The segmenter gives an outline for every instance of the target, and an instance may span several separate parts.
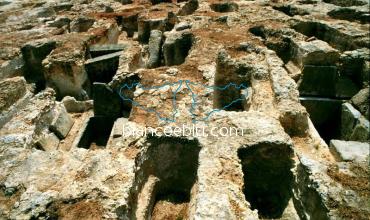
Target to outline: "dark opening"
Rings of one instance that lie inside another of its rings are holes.
[[[150,0],[153,5],[163,3],[172,3],[172,0]]]
[[[327,13],[330,17],[337,19],[339,19],[351,21],[358,21],[362,23],[368,23],[370,20],[370,16],[367,11],[360,11],[353,8],[338,8],[333,10],[332,10]]]
[[[184,16],[192,14],[198,9],[199,5],[199,4],[198,0],[182,0],[178,0],[177,3],[187,1],[184,5],[179,11],[177,14],[179,16]]]
[[[78,144],[78,147],[87,149],[94,148],[103,148],[106,146],[115,120],[114,118],[102,117],[93,117],[89,119],[89,120],[85,130]]]
[[[250,203],[253,209],[257,209],[259,214],[260,218],[280,218],[285,210],[292,195],[293,173],[290,171],[294,164],[292,159],[293,153],[290,147],[282,144],[268,143],[263,143],[256,145],[238,150],[238,157],[240,158],[244,175],[244,193],[246,198]]]
[[[335,139],[340,139],[341,115],[341,107],[343,102],[342,100],[326,98],[312,97],[301,97],[300,100],[301,104],[305,107],[310,116],[310,118],[315,127],[325,142],[329,144],[330,140]]]
[[[261,26],[256,26],[249,29],[249,31],[253,34],[260,37],[264,39],[264,44],[270,49],[275,51],[276,53],[282,60],[285,64],[289,62],[291,60],[292,54],[292,42],[290,38],[282,36],[284,35],[280,33],[277,34],[273,33],[267,33],[270,31]],[[273,35],[271,39],[267,39],[270,34]]]
[[[56,46],[56,42],[52,41],[47,42],[34,45],[26,45],[21,48],[22,55],[25,62],[25,71],[24,76],[28,83],[34,83],[36,87],[36,93],[46,88],[46,82],[43,69],[42,62],[52,51]]]
[[[138,14],[134,14],[132,15],[122,17],[118,17],[122,20],[118,22],[120,23],[118,24],[122,24],[122,30],[127,32],[127,37],[131,38],[135,35],[133,34],[138,31]]]
[[[228,111],[243,111],[248,110],[246,106],[246,102],[248,101],[249,96],[248,92],[247,83],[241,83],[241,84],[234,86],[227,87],[227,84],[223,86],[217,86],[214,91],[214,108],[216,109],[220,109]],[[222,88],[227,88],[225,89],[220,89]]]
[[[214,84],[213,99],[213,108],[222,110],[231,111],[247,111],[249,108],[248,100],[251,98],[251,91],[249,82],[251,73],[253,70],[253,68],[249,66],[242,63],[235,64],[234,62],[231,62],[225,58],[225,54],[220,53],[217,60],[217,64]]]
[[[232,2],[224,1],[226,2],[215,3],[210,5],[210,6],[213,11],[223,13],[228,12],[232,12],[238,10],[238,5],[236,3]]]
[[[145,160],[141,166],[141,173],[138,175],[143,175],[147,177],[154,176],[159,179],[154,188],[151,197],[153,202],[151,207],[147,207],[149,219],[185,219],[188,212],[188,203],[190,202],[191,190],[196,181],[197,175],[199,153],[200,149],[200,143],[196,140],[192,140],[176,137],[160,137],[150,136],[148,139],[148,149],[145,153]],[[164,208],[167,211],[163,212]]]
[[[358,0],[322,0],[326,3],[328,3],[344,7],[356,6],[360,6],[368,4],[367,3],[366,1]]]
[[[91,56],[91,58],[95,58],[97,57],[106,55],[122,51],[126,48],[126,45],[122,44],[104,44],[102,45],[91,45],[88,50],[88,56]]]
[[[194,37],[192,33],[188,32],[185,32],[175,39],[166,39],[163,48],[164,63],[168,66],[179,65],[185,62],[185,60],[189,53],[190,49],[191,49],[194,42]]]
[[[140,79],[138,75],[134,74],[135,75],[128,76],[121,84],[116,91],[116,92],[120,99],[122,107],[122,111],[123,117],[128,118],[131,112],[132,108],[132,100],[134,100],[134,93],[136,88],[137,87],[133,85],[137,85],[140,83]]]
[[[309,14],[306,10],[290,5],[281,5],[279,6],[273,6],[274,9],[282,12],[289,16],[302,15],[302,16],[305,15]]]
[[[7,5],[11,3],[11,1],[1,1],[0,3],[0,7],[1,6]]]
[[[87,60],[85,64],[85,68],[91,83],[97,82],[108,83],[112,80],[113,76],[116,74],[119,64],[119,56],[121,55],[121,51],[113,53],[97,57]]]

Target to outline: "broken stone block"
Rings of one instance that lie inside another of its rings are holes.
[[[365,143],[352,141],[330,140],[330,147],[331,151],[339,160],[344,161],[348,161],[365,162],[369,157],[369,151],[370,147],[369,143]]]
[[[24,78],[22,77],[13,77],[15,78],[11,78],[0,81],[0,89],[1,87],[0,94],[0,113],[7,109],[8,108],[20,99],[25,95],[27,91],[26,86],[26,82]]]
[[[94,19],[87,17],[79,17],[75,19],[70,23],[70,31],[73,32],[85,32],[89,30],[95,22],[95,19]]]
[[[347,51],[342,54],[340,58],[340,64],[341,62],[340,69],[341,75],[345,75],[348,76],[359,86],[367,85],[368,84],[369,74],[370,71],[367,65],[368,65],[369,61],[370,54],[370,50],[366,48],[362,48],[360,49],[351,51]]]
[[[107,84],[103,83],[94,83],[93,86],[94,111],[95,116],[104,117],[108,117],[117,118],[122,116],[122,102],[120,96],[110,88]]]
[[[47,23],[48,26],[52,27],[63,28],[61,27],[65,26],[69,27],[70,22],[71,22],[70,18],[69,18],[65,16],[61,16],[63,17],[58,17],[58,18],[52,21],[48,22]]]
[[[42,65],[42,61],[50,54],[52,50],[56,48],[56,41],[45,40],[41,41],[32,42],[28,43],[21,48],[23,58],[25,62],[25,66],[24,75],[26,80],[30,83],[35,83],[37,90],[41,90],[41,89],[45,88],[45,78]]]
[[[238,6],[235,2],[224,0],[223,0],[211,4],[210,6],[213,11],[224,13],[225,12],[232,12],[238,10]]]
[[[370,94],[369,87],[359,91],[356,95],[352,97],[351,101],[354,106],[369,120],[369,104]]]
[[[36,143],[37,147],[38,147],[43,150],[46,151],[56,150],[58,147],[60,141],[58,137],[53,133],[49,133],[41,136],[40,138]]]
[[[24,60],[22,56],[21,56],[14,58],[14,59],[3,62],[0,66],[0,79],[11,78],[11,77],[20,76],[24,76],[24,70],[25,64]]]
[[[364,118],[359,111],[354,108],[351,104],[347,103],[346,103],[342,105],[341,127],[341,135],[342,139],[346,140],[359,141],[365,141],[369,140],[369,130],[370,128],[369,121]]]
[[[308,41],[310,42],[302,41],[293,41],[293,46],[292,57],[294,57],[296,63],[301,67],[306,65],[329,66],[334,66],[337,62],[339,58],[339,52],[331,47],[328,43],[320,40]]]
[[[148,68],[154,68],[160,66],[161,62],[161,51],[163,40],[163,35],[161,31],[157,30],[152,30],[150,35],[149,44],[149,59],[147,65]]]
[[[27,13],[28,16],[32,17],[34,16],[38,18],[46,18],[54,16],[56,14],[53,8],[51,7],[37,7]]]
[[[118,118],[114,123],[112,130],[112,137],[115,138],[122,137],[123,135],[124,124],[128,123],[128,119],[124,118]]]
[[[335,89],[337,78],[337,68],[334,66],[320,66],[304,65],[302,72],[302,78],[299,83],[299,89],[300,95],[309,95],[320,96],[331,97],[335,96],[336,88]]]
[[[362,141],[360,142],[368,141],[369,139],[370,124],[368,120],[367,121],[364,117],[360,117],[355,127],[354,128],[352,133],[350,137],[349,136],[349,140],[356,141]]]
[[[86,44],[89,39],[89,35],[74,33],[69,34],[60,37],[60,46],[49,54],[42,62],[44,74],[46,79],[46,86],[54,89],[58,100],[62,100],[64,96],[72,96],[79,100],[84,100],[88,99],[91,85],[88,78],[84,65],[85,58]],[[75,48],[72,50],[69,48]]]
[[[127,46],[128,45],[122,44],[105,44],[101,45],[93,45],[89,47],[89,52],[91,56],[91,57],[95,58],[96,57],[105,55],[110,54],[124,50]]]
[[[88,75],[91,82],[103,82],[107,83],[111,81],[116,72],[118,68],[119,62],[119,58],[122,53],[120,50],[119,52],[117,52],[101,56],[90,59],[85,62],[85,69]]]
[[[187,56],[192,46],[194,41],[194,37],[192,33],[188,32],[176,32],[168,35],[163,45],[163,52],[165,65],[169,66],[182,64]]]
[[[356,125],[358,121],[361,116],[361,113],[355,109],[352,105],[348,103],[344,103],[342,106],[341,115],[341,138],[345,140],[348,140],[352,134],[353,130],[353,129]]]
[[[193,13],[198,9],[199,5],[199,4],[198,0],[190,0],[186,2],[181,8],[177,15],[180,16],[184,16],[189,15]]]
[[[73,119],[72,118],[67,112],[64,106],[65,105],[59,104],[55,109],[55,117],[49,127],[50,131],[54,132],[58,137],[58,138],[63,139],[67,136],[74,123]]]
[[[91,109],[93,109],[93,102],[92,100],[82,101],[78,101],[73,97],[67,96],[63,98],[62,102],[64,105],[68,113],[79,113],[87,111]]]
[[[177,24],[176,23],[175,27],[174,27],[176,31],[181,31],[186,29],[190,29],[192,26],[192,24],[188,22],[181,22]]]
[[[336,95],[334,95],[338,98],[346,99],[350,98],[356,94],[359,90],[359,87],[347,76],[339,76],[337,80],[336,86]]]
[[[286,101],[287,105],[284,105],[284,102],[282,102],[281,101],[279,108],[281,112],[281,114],[279,119],[286,132],[291,135],[304,135],[306,132],[309,125],[308,124],[308,120],[309,116],[306,110],[303,106],[296,103],[289,103],[289,105]]]

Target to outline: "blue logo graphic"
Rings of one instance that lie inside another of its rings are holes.
[[[176,122],[175,117],[178,112],[176,105],[176,95],[184,85],[191,93],[191,98],[192,102],[189,110],[191,117],[198,117],[194,112],[196,108],[197,104],[197,95],[190,86],[200,86],[206,89],[209,89],[223,91],[233,88],[240,90],[247,89],[247,85],[243,83],[239,85],[234,83],[230,83],[224,86],[208,86],[203,84],[192,82],[189,80],[180,80],[173,83],[168,82],[158,86],[152,86],[146,87],[140,83],[124,84],[120,87],[118,93],[122,100],[131,102],[133,107],[135,106],[149,113],[155,114],[158,119],[167,122]],[[172,93],[172,103],[173,111],[170,117],[165,117],[159,112],[153,108],[148,108],[143,106],[139,103],[130,98],[125,96],[123,92],[125,90],[132,90],[140,87],[143,91],[154,90],[160,89],[167,86],[176,86],[176,88]],[[227,104],[221,108],[212,110],[204,115],[206,116],[199,119],[193,119],[193,123],[200,121],[207,121],[213,113],[215,113],[227,109],[231,106],[236,103],[244,100],[248,95],[247,90],[246,90],[246,94],[242,94],[236,99]]]

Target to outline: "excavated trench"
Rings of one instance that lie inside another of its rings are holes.
[[[195,39],[193,34],[189,32],[185,32],[180,35],[181,36],[175,37],[170,37],[165,40],[163,46],[163,50],[164,64],[167,66],[179,65],[185,62],[185,60],[189,53],[194,43]]]
[[[214,85],[213,104],[213,109],[220,109],[228,111],[247,111],[249,108],[248,101],[251,96],[251,92],[250,85],[250,79],[252,68],[246,65],[231,62],[228,60],[224,59],[224,54],[220,53],[217,62],[217,64]]]
[[[295,164],[292,159],[293,153],[289,146],[273,143],[263,143],[243,148],[238,150],[238,156],[241,161],[242,166],[242,170],[244,174],[244,189],[243,191],[247,200],[251,205],[252,209],[257,209],[260,218],[280,218],[288,205],[288,203],[292,196],[293,178],[293,174],[291,170]]]
[[[40,92],[42,90],[46,88],[46,81],[43,70],[42,62],[56,47],[56,41],[49,41],[45,43],[39,43],[34,45],[28,44],[21,48],[22,55],[25,62],[25,71],[24,76],[28,83],[34,83],[36,87],[36,92]]]
[[[341,108],[343,101],[339,99],[335,99],[315,97],[300,97],[300,101],[310,115],[310,119],[311,119],[316,129],[325,142],[329,144],[330,140],[335,139],[340,139],[341,117]]]
[[[189,211],[188,205],[192,197],[192,189],[196,182],[200,145],[197,140],[190,140],[173,137],[162,137],[148,136],[148,149],[140,155],[136,162],[139,168],[136,177],[137,191],[133,192],[132,207],[134,207],[131,214],[132,218],[155,219],[182,219],[186,218]]]
[[[87,149],[104,148],[106,145],[108,141],[114,122],[114,118],[104,117],[93,117],[89,119],[89,120],[78,143],[78,147]]]
[[[270,49],[275,51],[276,53],[284,63],[285,69],[289,72],[288,66],[293,65],[297,68],[298,76],[295,80],[297,81],[298,87],[300,94],[300,101],[310,115],[310,118],[322,138],[329,144],[330,140],[335,139],[340,139],[341,117],[341,106],[350,96],[346,97],[338,95],[338,91],[343,90],[339,87],[343,78],[342,74],[338,71],[337,65],[340,66],[340,63],[335,63],[331,65],[325,65],[319,64],[315,65],[297,64],[297,52],[299,49],[296,43],[293,42],[292,38],[286,37],[283,32],[276,32],[269,30],[262,26],[251,27],[249,31],[253,34],[262,38],[266,46]],[[313,28],[311,27],[307,27],[302,24],[302,28]],[[309,36],[315,33],[307,33],[303,32]],[[315,29],[316,27],[312,31],[320,31]]]
[[[326,42],[335,48],[342,51],[353,50],[364,47],[368,47],[368,42],[363,40],[358,40],[354,37],[348,35],[339,31],[339,30],[332,27],[326,24],[314,21],[299,21],[292,25],[292,28],[298,32],[309,37],[316,37],[316,38]]]
[[[97,45],[89,47],[89,55],[91,58],[85,61],[85,69],[91,83],[97,82],[108,83],[112,80],[113,76],[116,74],[119,64],[119,58],[124,48],[120,45]]]
[[[275,51],[276,53],[284,63],[285,64],[287,64],[292,58],[292,42],[290,38],[286,37],[281,37],[274,41],[268,41],[266,40],[269,34],[267,32],[269,31],[263,26],[256,26],[249,29],[249,31],[254,35],[260,37],[264,40],[264,44],[270,49]]]

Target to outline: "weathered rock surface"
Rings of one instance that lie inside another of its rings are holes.
[[[365,161],[369,159],[369,153],[370,145],[367,143],[363,143],[359,142],[349,141],[331,140],[330,145],[331,148],[339,159],[343,161],[348,161],[367,162]]]
[[[94,108],[93,107],[94,105],[92,100],[84,101],[78,101],[73,97],[67,96],[63,98],[62,102],[64,105],[68,113],[79,113],[87,111]]]
[[[370,112],[369,105],[369,99],[370,93],[369,88],[365,88],[360,91],[355,95],[352,97],[351,101],[354,106],[369,120],[369,110]]]
[[[67,112],[64,106],[64,105],[59,104],[55,110],[55,117],[51,123],[50,128],[50,130],[56,134],[60,139],[64,139],[67,135],[72,127],[74,122],[70,115]]]
[[[163,41],[163,34],[161,31],[157,30],[152,30],[150,34],[149,42],[148,47],[149,45],[148,51],[149,49],[149,59],[147,64],[148,68],[154,68],[160,66],[161,62],[161,49]]]
[[[24,78],[20,77],[16,77],[14,78],[10,78],[0,81],[1,92],[0,93],[0,112],[2,112],[8,108],[20,99],[25,95],[27,90],[26,87],[26,82]]]
[[[344,103],[342,106],[341,119],[342,117],[341,124],[341,137],[346,140],[361,141],[365,141],[369,139],[369,135],[368,130],[370,129],[369,125],[369,121],[364,118],[359,111],[355,109],[352,105],[348,103]]]
[[[369,4],[366,0],[302,0],[296,1],[184,0],[62,0],[0,1],[0,219],[249,219],[366,219],[370,216],[369,197],[369,94],[368,79],[370,71]]]
[[[184,32],[178,33],[177,31],[166,36],[166,40],[164,42],[163,47],[163,51],[164,61],[165,65],[169,66],[182,64],[185,60],[194,41],[193,34],[189,32]]]

